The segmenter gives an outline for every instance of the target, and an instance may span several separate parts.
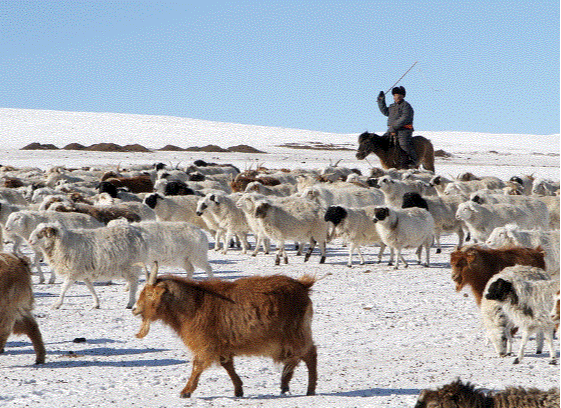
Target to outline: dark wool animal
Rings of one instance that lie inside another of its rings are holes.
[[[219,363],[228,373],[234,385],[235,397],[243,396],[242,381],[234,369],[234,357],[240,355],[267,356],[284,365],[281,378],[281,393],[286,393],[295,368],[302,359],[308,368],[308,382],[307,395],[314,395],[317,379],[317,351],[312,339],[311,321],[313,312],[309,292],[315,280],[307,275],[297,280],[281,275],[255,276],[229,281],[214,279],[203,281],[195,281],[169,275],[158,278],[156,264],[133,310],[133,314],[142,316],[142,324],[137,337],[142,338],[148,334],[151,322],[160,320],[174,330],[193,354],[193,368],[190,378],[181,393],[181,397],[190,397],[197,387],[200,376],[204,370],[214,363]]]
[[[543,391],[535,388],[509,387],[502,391],[491,391],[487,392],[481,389],[476,389],[475,386],[469,383],[464,383],[459,379],[451,383],[443,386],[435,390],[426,389],[422,391],[414,408],[559,408],[560,401],[559,388],[553,388],[548,391]]]
[[[414,207],[423,208],[428,211],[429,207],[427,201],[417,192],[406,192],[403,196],[402,208],[410,208]]]
[[[364,160],[371,152],[377,155],[383,168],[388,169],[392,168],[399,169],[403,168],[400,164],[400,160],[401,148],[395,143],[391,143],[389,135],[380,136],[374,133],[363,132],[358,139],[359,146],[355,157],[359,160]],[[421,164],[427,170],[434,172],[434,149],[430,140],[422,136],[413,136],[412,141],[418,158],[414,167],[418,169]]]

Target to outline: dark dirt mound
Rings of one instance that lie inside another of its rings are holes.
[[[165,146],[162,148],[157,150],[164,151],[184,151],[185,149],[179,147],[174,145],[169,145],[169,144]]]
[[[434,151],[434,155],[435,157],[439,157],[448,158],[453,157],[453,155],[452,154],[445,151],[441,149]]]
[[[208,146],[200,147],[196,147],[198,146],[193,147],[189,147],[184,150],[188,151],[192,151],[213,152],[229,152],[229,150],[228,150],[216,145],[206,145]]]
[[[117,144],[111,143],[98,143],[85,148],[84,150],[89,151],[93,151],[112,152],[125,152],[126,150],[121,146]]]
[[[228,148],[227,150],[232,152],[249,153],[266,153],[251,146],[245,145],[241,145],[233,146]]]
[[[86,148],[85,146],[78,143],[71,143],[62,148],[65,150],[83,150]]]
[[[151,150],[139,144],[134,144],[130,145],[126,145],[123,147],[126,151],[131,152],[151,152]]]
[[[52,144],[43,144],[36,142],[34,142],[22,148],[21,150],[59,150],[59,148]]]

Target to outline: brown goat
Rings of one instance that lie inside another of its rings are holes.
[[[486,392],[469,383],[464,383],[459,379],[436,390],[426,389],[422,391],[414,408],[558,408],[560,403],[560,396],[558,388],[553,388],[548,391],[543,391],[535,388],[509,387],[502,391],[494,391]]]
[[[170,275],[156,278],[157,268],[156,264],[132,312],[142,316],[142,325],[136,337],[141,338],[147,335],[152,321],[161,320],[175,331],[194,355],[192,373],[180,396],[189,398],[197,386],[201,373],[213,363],[219,363],[228,373],[234,385],[235,397],[243,396],[242,381],[235,371],[233,357],[239,355],[258,355],[271,357],[275,362],[284,364],[281,380],[281,393],[287,392],[295,368],[301,359],[306,363],[308,370],[308,382],[307,395],[314,395],[317,379],[317,351],[312,339],[311,322],[313,312],[309,291],[314,282],[313,278],[304,276],[297,280],[281,275],[241,278],[234,281],[226,281],[214,279],[199,282]]]
[[[244,192],[248,184],[255,181],[259,182],[266,186],[273,186],[281,184],[279,180],[273,177],[267,176],[255,176],[245,175],[240,172],[229,184],[233,192]]]
[[[146,174],[130,177],[116,177],[104,179],[100,181],[106,181],[112,184],[116,187],[123,187],[127,188],[131,192],[136,194],[139,193],[148,193],[154,191],[154,184],[151,179],[150,175]]]
[[[492,249],[475,245],[469,245],[453,251],[450,256],[450,262],[452,269],[452,279],[456,284],[456,291],[461,291],[465,285],[470,285],[477,304],[480,306],[485,286],[491,277],[507,267],[516,265],[516,264],[533,266],[545,269],[544,252],[541,246],[535,249],[531,248],[516,247]]]
[[[401,148],[395,144],[390,143],[390,137],[385,135],[383,137],[373,133],[363,132],[358,139],[359,146],[355,157],[359,160],[363,160],[371,153],[376,154],[380,160],[381,166],[385,169],[395,168],[396,169],[401,169],[400,160]],[[417,168],[422,164],[425,170],[435,172],[434,163],[434,149],[430,140],[422,136],[414,136],[412,139],[415,150],[417,154],[417,160],[414,167]]]
[[[128,222],[137,222],[141,221],[140,215],[129,209],[120,207],[108,206],[97,206],[80,203],[74,203],[62,202],[59,204],[54,204],[49,207],[52,210],[60,212],[76,212],[86,214],[105,224],[109,223],[109,221],[121,218],[125,218]]]
[[[0,353],[3,353],[8,338],[11,333],[18,335],[24,334],[28,336],[32,342],[36,356],[36,364],[41,364],[45,362],[45,349],[40,331],[37,323],[31,312],[33,308],[33,299],[31,276],[30,268],[27,260],[18,257],[9,253],[0,253]]]

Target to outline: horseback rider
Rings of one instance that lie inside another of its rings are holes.
[[[404,100],[406,93],[404,86],[401,86],[392,88],[392,94],[395,101],[389,107],[386,105],[385,94],[382,90],[377,98],[378,106],[382,114],[388,117],[387,126],[388,124],[388,130],[385,135],[389,135],[392,140],[398,144],[402,151],[400,155],[400,167],[405,168],[409,168],[414,167],[417,160],[417,155],[412,140],[414,111],[410,104]]]

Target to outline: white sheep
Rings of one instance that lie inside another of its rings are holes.
[[[40,263],[42,256],[39,250],[30,243],[30,236],[33,230],[41,223],[58,222],[63,226],[67,228],[98,228],[105,225],[87,214],[69,212],[67,213],[49,211],[21,210],[10,214],[7,219],[4,228],[8,235],[14,237],[14,246],[13,251],[20,255],[19,244],[25,240],[34,254],[32,262],[33,266],[37,269],[40,277],[40,283],[44,283],[45,279]],[[53,268],[49,281],[51,284],[55,282],[56,274]]]
[[[244,191],[248,193],[255,192],[259,194],[270,196],[286,197],[296,193],[296,186],[291,184],[283,183],[273,186],[266,186],[258,181],[254,181],[249,183],[246,187]]]
[[[421,250],[425,247],[426,261],[425,266],[430,266],[430,248],[434,239],[434,220],[427,210],[420,208],[394,209],[392,208],[379,206],[375,211],[375,215],[373,221],[376,225],[379,234],[383,242],[392,249],[389,264],[393,264],[394,250],[397,252],[397,259],[395,265],[395,269],[397,269],[401,260],[407,268],[408,264],[401,253],[403,248],[417,248],[416,254],[418,258],[418,262],[421,263]]]
[[[536,224],[532,222],[532,218],[528,212],[522,208],[516,205],[504,203],[494,204],[479,204],[472,201],[468,201],[459,205],[456,214],[456,218],[465,222],[472,237],[477,241],[484,242],[489,236],[495,227],[503,226],[509,223],[513,223],[518,225],[522,228],[547,228],[547,223]]]
[[[208,194],[204,197],[199,198],[196,211],[197,216],[201,216],[205,213],[210,213],[214,219],[217,226],[215,237],[215,250],[222,248],[222,253],[226,254],[228,250],[230,240],[235,236],[239,238],[242,244],[242,253],[246,253],[249,248],[249,244],[247,240],[247,235],[251,230],[243,210],[237,207],[236,202],[240,195],[235,193],[231,195],[219,194]],[[220,245],[223,238],[223,246]]]
[[[270,239],[267,235],[262,226],[255,216],[255,207],[258,200],[265,198],[263,195],[255,193],[243,193],[238,199],[236,203],[237,207],[241,209],[245,214],[247,222],[255,237],[255,248],[251,255],[256,256],[260,248],[262,247],[264,253],[267,254],[270,252]]]
[[[285,249],[285,240],[294,240],[298,242],[309,242],[310,246],[304,260],[308,260],[317,243],[321,252],[320,263],[324,263],[326,255],[326,244],[328,232],[328,226],[323,217],[323,211],[318,203],[297,197],[288,197],[275,200],[270,199],[257,201],[255,208],[255,216],[268,237],[278,242],[275,264],[279,266],[281,257],[284,259],[284,264],[288,263],[288,258]]]
[[[546,271],[553,275],[559,275],[560,265],[560,234],[559,230],[550,230],[546,231],[533,229],[529,230],[522,229],[516,225],[512,224],[508,224],[502,227],[498,227],[493,230],[486,241],[487,245],[493,248],[512,246],[532,247],[533,248],[542,247],[545,253]]]
[[[10,204],[25,206],[29,205],[25,198],[24,194],[18,190],[11,188],[0,187],[0,199]]]
[[[212,225],[208,225],[202,217],[196,215],[196,210],[198,201],[200,197],[191,195],[181,196],[164,196],[157,193],[146,195],[143,202],[149,207],[154,210],[157,221],[180,221],[189,222],[198,227],[210,232],[214,233],[215,229]]]
[[[549,227],[550,215],[547,205],[542,201],[534,197],[521,195],[507,195],[499,193],[495,190],[485,189],[487,190],[479,190],[470,194],[470,200],[478,203],[479,204],[494,204],[505,203],[517,206],[525,210],[531,216],[527,223],[538,225],[542,225],[547,228]]]
[[[532,189],[532,194],[542,196],[551,196],[558,195],[560,188],[560,182],[546,179],[542,178],[537,178],[533,180]]]
[[[335,237],[339,237],[348,243],[349,254],[347,264],[348,268],[352,266],[352,256],[355,251],[359,254],[361,265],[365,264],[365,260],[361,252],[360,247],[364,245],[380,244],[380,249],[378,255],[378,262],[381,262],[382,255],[386,246],[379,236],[376,224],[372,222],[375,210],[378,206],[369,206],[361,208],[347,208],[340,206],[330,206],[327,210],[324,216],[324,220],[330,224],[330,230],[328,240],[332,240]]]
[[[407,181],[394,179],[389,176],[383,176],[378,179],[379,188],[383,193],[386,205],[396,208],[401,208],[404,194],[408,192],[416,192],[422,195],[435,195],[428,189],[433,189],[429,184],[419,180],[409,180]]]
[[[15,253],[20,251],[17,251],[22,242],[22,238],[13,235],[9,237],[4,230],[4,227],[10,214],[19,211],[23,210],[28,209],[28,207],[14,204],[11,204],[4,200],[0,200],[0,251],[2,251],[4,247],[4,240],[12,240],[16,249]]]
[[[527,266],[517,265],[505,269],[495,276],[487,283],[484,293],[484,297],[489,300],[495,300],[500,304],[508,317],[521,331],[522,340],[518,354],[514,361],[514,365],[520,363],[524,355],[524,349],[532,333],[543,333],[550,353],[550,364],[557,364],[553,341],[553,337],[555,329],[555,323],[552,319],[550,314],[554,301],[554,296],[559,288],[559,281],[547,279],[532,280],[520,276],[520,271],[540,273],[541,269]],[[538,353],[542,351],[538,345]]]
[[[144,221],[137,223],[129,223],[123,220],[115,220],[108,223],[108,226],[113,226],[123,222],[124,226],[137,229],[142,236],[147,250],[144,256],[143,262],[146,268],[156,262],[160,265],[181,267],[186,271],[188,278],[192,278],[195,266],[201,269],[207,273],[208,277],[213,277],[212,268],[208,261],[208,249],[209,247],[207,235],[199,228],[187,222],[178,222]]]
[[[560,196],[535,196],[536,198],[545,203],[548,209],[549,213],[549,229],[560,229],[560,205],[561,203]]]
[[[94,298],[93,308],[99,308],[99,299],[94,289],[93,282],[99,280],[117,278],[124,278],[129,283],[129,300],[126,307],[131,309],[135,302],[140,266],[146,259],[147,249],[142,234],[137,230],[121,224],[93,229],[67,229],[59,223],[40,223],[29,237],[30,244],[41,249],[49,264],[64,280],[58,300],[53,304],[53,308],[61,308],[66,292],[75,281],[80,280],[84,282]]]
[[[321,205],[325,209],[333,205],[339,205],[352,208],[358,208],[373,205],[382,205],[384,202],[384,196],[380,189],[359,187],[351,183],[341,183],[330,185],[315,185],[307,187],[301,190],[297,195],[303,198],[315,201]]]
[[[505,183],[501,180],[495,177],[485,177],[478,180],[461,181],[457,180],[450,183],[446,185],[444,189],[442,194],[447,195],[460,195],[466,198],[473,192],[484,189],[492,189],[496,190],[500,193],[503,188],[505,187]]]

